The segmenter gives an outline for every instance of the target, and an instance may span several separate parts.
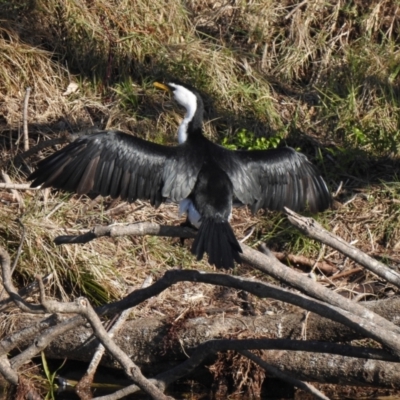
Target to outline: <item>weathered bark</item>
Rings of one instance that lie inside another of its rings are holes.
[[[185,346],[191,347],[211,339],[225,337],[233,334],[247,326],[249,331],[255,337],[261,337],[316,340],[335,342],[343,342],[361,338],[358,334],[343,325],[311,313],[304,325],[304,314],[293,313],[291,314],[256,316],[224,315],[218,315],[210,317],[203,317],[187,320],[183,331],[178,333]],[[115,339],[117,344],[133,357],[134,361],[144,365],[159,362],[167,345],[165,327],[165,321],[160,318],[143,318],[141,319],[127,321]],[[63,358],[67,355],[69,359],[74,359],[84,361],[90,360],[91,349],[96,345],[91,339],[92,332],[90,328],[82,326],[62,335],[59,340],[53,342],[46,350],[49,357]],[[367,307],[396,324],[400,325],[398,314],[400,307],[400,298],[364,303]],[[30,314],[18,314],[14,318],[9,332],[4,332],[2,336],[34,326],[40,321],[41,317]],[[25,343],[20,343],[19,348],[28,346],[37,335],[36,331],[32,329],[32,335],[27,337]]]
[[[393,388],[400,388],[400,371],[398,363],[348,357],[330,354],[313,353],[272,350],[270,351],[264,351],[262,358],[269,364],[288,374],[292,375],[301,380],[342,385],[371,386]]]
[[[115,343],[136,363],[155,372],[154,365],[160,365],[160,372],[168,362],[185,360],[187,356],[184,352],[188,352],[197,345],[212,339],[227,337],[236,337],[238,330],[241,338],[260,337],[317,340],[333,342],[353,340],[360,337],[349,328],[311,313],[304,324],[304,314],[290,314],[252,317],[236,315],[201,317],[185,321],[183,328],[177,329],[172,336],[167,329],[166,322],[157,318],[145,318],[127,321],[115,339]],[[301,375],[303,380],[350,384],[365,384],[387,386],[389,381],[394,385],[400,387],[400,377],[396,374],[394,366],[399,364],[374,360],[372,364],[365,364],[366,360],[333,355],[286,351],[268,351],[266,361],[281,370],[297,376]],[[98,342],[93,339],[91,328],[82,326],[64,334],[46,348],[45,352],[48,358],[67,358],[71,360],[90,361]],[[392,299],[365,304],[380,315],[399,325],[398,310],[400,306],[400,299]],[[23,315],[13,320],[12,331],[25,329],[37,323],[40,317],[32,315]],[[105,355],[102,361],[103,365],[116,367],[117,363],[109,355]],[[32,338],[27,338],[25,343],[20,343],[21,347],[28,346],[35,334],[32,332]],[[363,375],[363,370],[367,366],[376,373]],[[329,358],[329,372],[321,367]],[[310,368],[312,363],[321,365],[317,368]],[[247,333],[243,332],[243,327],[247,327]],[[284,356],[286,358],[276,357],[277,354]]]

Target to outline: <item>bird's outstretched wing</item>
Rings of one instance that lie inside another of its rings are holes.
[[[242,202],[251,206],[254,212],[261,208],[273,210],[282,210],[287,207],[295,211],[300,211],[307,208],[313,212],[321,211],[331,206],[331,195],[317,168],[302,154],[289,147],[268,150],[240,151],[229,152],[233,157],[220,157],[221,160],[229,160],[227,165],[223,168],[232,181],[235,196]]]
[[[38,163],[37,169],[27,178],[33,181],[31,186],[53,187],[81,194],[92,192],[106,196],[119,197],[130,202],[140,199],[147,199],[156,207],[166,198],[178,201],[188,196],[194,187],[202,163],[201,154],[197,153],[189,155],[184,151],[185,144],[173,147],[169,147],[146,141],[118,131],[104,131],[81,137],[42,161]]]

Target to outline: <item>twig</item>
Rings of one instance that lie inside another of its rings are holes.
[[[18,218],[17,220],[20,225],[21,225],[22,229],[22,233],[16,256],[15,256],[13,264],[11,267],[10,274],[11,277],[15,269],[20,256],[22,251],[22,247],[25,240],[25,228],[20,219]],[[4,287],[0,294],[0,297],[3,297]]]
[[[305,391],[312,394],[316,399],[324,400],[328,400],[330,399],[313,386],[307,383],[293,377],[286,373],[285,373],[270,365],[262,359],[249,351],[250,350],[242,350],[238,352],[248,358],[272,375],[279,379]]]
[[[317,261],[316,263],[312,260],[304,256],[300,255],[291,254],[287,254],[280,252],[272,252],[277,259],[282,262],[287,262],[291,264],[298,265],[298,264],[309,268],[313,268],[314,266],[320,270],[325,274],[329,276],[336,272],[338,269],[334,266],[333,266],[326,262],[322,261]]]
[[[342,272],[331,277],[329,278],[332,280],[334,280],[345,277],[355,274],[364,270],[362,267],[357,267],[350,270]]]
[[[43,313],[44,309],[39,305],[35,305],[25,302],[18,293],[12,282],[11,273],[10,262],[10,258],[7,252],[4,248],[0,246],[0,264],[2,271],[3,283],[4,287],[11,298],[21,310],[28,312],[35,313]]]
[[[285,16],[285,20],[289,19],[297,10],[308,2],[308,0],[304,0],[298,4]]]
[[[24,151],[28,151],[29,149],[29,145],[28,124],[28,108],[29,100],[31,89],[31,87],[27,87],[26,90],[24,101],[23,112],[23,126],[24,146]]]
[[[53,300],[46,299],[44,288],[40,278],[38,280],[40,291],[41,302],[44,308],[52,313],[76,313],[87,319],[91,325],[94,333],[104,346],[122,366],[127,374],[140,388],[154,399],[158,399],[165,400],[170,398],[165,395],[152,383],[145,378],[138,367],[131,360],[114,342],[109,336],[98,316],[88,300],[84,298],[78,298],[75,302],[69,303],[63,303]]]
[[[14,197],[18,202],[20,208],[23,209],[24,207],[24,202],[18,191],[11,187],[7,188],[10,189]],[[6,184],[0,184],[1,185],[7,185],[12,186],[13,184],[11,181],[10,177],[3,171],[1,171],[1,176],[5,183]]]
[[[101,344],[99,344],[87,370],[84,376],[80,380],[75,389],[75,390],[81,392],[79,393],[90,391],[96,370],[98,366],[105,351],[105,347]],[[111,339],[119,331],[131,313],[131,309],[126,309],[121,313],[108,333]],[[152,278],[146,278],[141,287],[143,288],[148,287],[152,282]]]
[[[12,277],[12,275],[15,269],[22,251],[22,247],[25,240],[26,232],[25,227],[19,218],[18,217],[17,221],[19,225],[20,225],[22,229],[22,233],[16,256],[15,257],[11,269],[10,273]]]
[[[18,295],[22,298],[24,298],[30,296],[35,293],[38,292],[39,288],[37,281],[35,281],[23,288],[18,291]],[[0,312],[4,311],[12,305],[10,304],[14,304],[13,300],[10,297],[8,298],[0,301]],[[43,278],[43,284],[47,284],[52,281],[54,276],[52,272]]]
[[[385,280],[400,288],[400,274],[364,253],[358,249],[332,233],[326,230],[312,218],[306,218],[286,208],[285,208],[289,221],[305,235],[326,244],[352,259]]]
[[[32,188],[31,189],[30,184],[26,184],[6,183],[0,183],[0,189],[4,189],[19,190],[38,190],[41,188]]]

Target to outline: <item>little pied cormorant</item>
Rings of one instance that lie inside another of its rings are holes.
[[[81,137],[42,161],[28,179],[33,181],[30,187],[53,187],[82,194],[95,193],[132,202],[138,199],[147,199],[155,208],[168,198],[180,203],[180,210],[187,212],[192,223],[199,228],[191,249],[199,261],[207,252],[209,262],[219,268],[233,268],[234,260],[240,263],[241,248],[229,223],[233,198],[249,206],[254,213],[259,209],[282,210],[285,206],[297,212],[307,207],[313,212],[322,211],[331,205],[331,195],[323,179],[313,164],[302,154],[289,147],[267,150],[231,151],[210,141],[204,137],[202,129],[203,115],[203,102],[197,91],[189,86],[179,83],[171,82],[167,84],[155,83],[156,87],[171,91],[176,101],[187,110],[178,132],[179,145],[170,147],[150,142],[119,131],[103,131]]]

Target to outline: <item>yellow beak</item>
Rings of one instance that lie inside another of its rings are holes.
[[[155,87],[169,92],[170,90],[170,88],[166,85],[162,83],[156,82],[155,81],[153,85],[155,86]]]

